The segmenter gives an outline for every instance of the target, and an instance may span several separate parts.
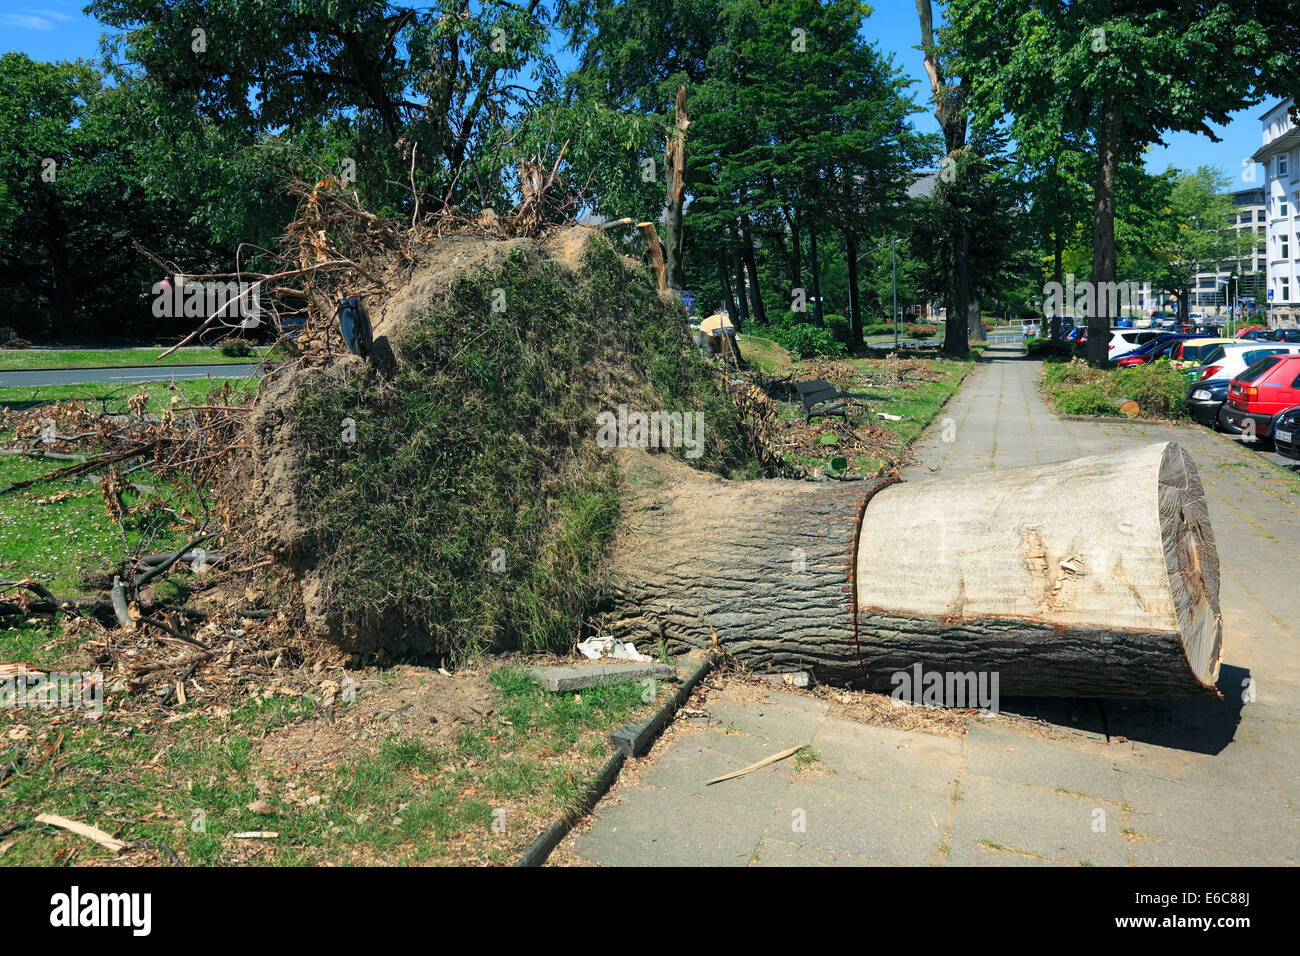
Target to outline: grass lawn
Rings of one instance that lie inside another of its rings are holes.
[[[0,836],[0,865],[61,865],[110,862],[167,865],[173,852],[190,865],[257,864],[510,863],[535,836],[575,803],[611,753],[608,731],[645,716],[669,691],[661,685],[621,684],[570,694],[546,694],[514,663],[475,661],[449,678],[425,668],[386,666],[346,672],[357,681],[355,701],[341,702],[320,691],[321,674],[303,664],[255,664],[248,648],[241,648],[231,669],[206,664],[193,674],[187,699],[158,697],[172,682],[128,684],[119,670],[104,673],[103,712],[0,706],[0,833],[48,811],[96,826],[130,844],[119,857],[78,836],[44,827],[27,827]],[[82,579],[86,569],[111,567],[129,553],[177,546],[189,533],[178,523],[145,543],[130,521],[125,536],[107,512],[96,475],[42,483],[0,496],[0,578],[35,577],[59,597],[103,596]],[[108,635],[93,619],[32,614],[0,619],[0,661],[79,674],[98,668],[91,650]],[[389,722],[405,708],[382,702],[384,693],[438,696],[453,682],[466,682],[492,703],[440,739]],[[339,755],[323,767],[300,767],[291,748],[271,746],[287,736],[311,746],[337,736],[344,725],[362,728],[341,743]],[[113,393],[115,411],[137,387],[67,386],[16,390],[27,403]],[[188,405],[225,380],[146,384],[153,412],[177,398]],[[0,455],[0,488],[71,463]],[[262,622],[243,622],[266,648],[286,640]],[[128,648],[151,643],[149,632],[115,632],[111,640]],[[148,486],[152,475],[142,468],[129,479]],[[332,665],[322,673],[341,682],[343,667]],[[271,839],[236,837],[250,831],[275,833]],[[0,445],[9,445],[14,433],[0,429]],[[129,492],[128,506],[144,500]]]
[[[189,347],[181,349],[161,360],[155,358],[169,346],[157,346],[145,349],[44,350],[40,349],[0,350],[0,371],[12,371],[60,368],[84,368],[223,364],[244,364],[258,361],[271,351],[273,347],[255,347],[252,355],[241,357],[225,356],[217,347]]]
[[[48,811],[98,826],[131,845],[120,862],[168,865],[165,846],[190,865],[508,864],[547,825],[578,802],[582,789],[612,752],[607,731],[645,715],[669,690],[659,685],[652,694],[632,682],[560,695],[546,693],[517,668],[497,667],[483,677],[496,709],[489,718],[443,745],[398,732],[359,742],[336,764],[313,774],[271,758],[263,743],[289,731],[317,727],[326,735],[325,710],[340,722],[364,700],[326,707],[317,694],[258,697],[232,708],[189,703],[172,707],[163,720],[141,707],[124,707],[111,689],[101,719],[23,709],[9,711],[0,740],[0,761],[7,762],[24,743],[30,752],[19,773],[0,787],[0,829]],[[110,852],[68,833],[37,828],[20,831],[0,842],[0,865],[60,865],[110,861]],[[362,687],[391,683],[392,671],[356,672]],[[0,636],[0,659],[23,649]],[[235,834],[270,831],[271,839],[238,838]]]
[[[0,405],[21,409],[48,402],[75,400],[89,401],[98,409],[101,402],[109,413],[126,413],[126,401],[144,385],[149,396],[148,412],[159,412],[177,395],[186,404],[198,402],[213,388],[219,388],[228,380],[234,390],[257,387],[255,380],[248,378],[202,378],[181,380],[174,383],[159,381],[138,384],[120,383],[93,383],[47,386],[0,387]]]

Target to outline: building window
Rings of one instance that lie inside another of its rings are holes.
[[[1279,299],[1283,302],[1289,302],[1289,279],[1285,277],[1281,277],[1279,280]]]
[[[1288,158],[1286,154],[1282,154],[1277,157],[1277,175],[1282,176],[1288,174]]]
[[[1278,202],[1279,206],[1279,218],[1286,218],[1289,216],[1288,203],[1285,196],[1279,198]]]
[[[1262,207],[1256,210],[1256,221],[1261,223],[1265,221],[1266,217],[1265,214],[1265,209]]]
[[[1287,236],[1284,235],[1279,237],[1280,247],[1280,257],[1283,259],[1289,258],[1289,245]]]

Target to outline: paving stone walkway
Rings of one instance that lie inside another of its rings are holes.
[[[1224,659],[1220,685],[1224,701],[1142,702],[1004,699],[1002,715],[975,720],[965,738],[904,731],[838,718],[825,698],[776,688],[758,693],[740,688],[713,693],[704,703],[709,718],[677,724],[643,761],[633,761],[620,782],[566,842],[561,858],[610,865],[1293,865],[1300,862],[1300,678],[1296,594],[1300,564],[1300,483],[1225,437],[1197,427],[1062,421],[1043,403],[1035,384],[1039,366],[1015,346],[994,346],[920,442],[907,479],[955,478],[981,470],[1064,460],[1173,438],[1191,451],[1203,478],[1223,569]],[[795,744],[810,744],[818,760],[802,767],[790,760],[707,788],[703,782]],[[1242,703],[1242,685],[1254,680],[1256,700]]]

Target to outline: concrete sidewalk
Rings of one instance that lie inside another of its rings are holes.
[[[558,859],[612,865],[1259,865],[1300,863],[1300,662],[1297,657],[1294,593],[1300,547],[1300,483],[1225,437],[1198,427],[1060,421],[1044,403],[1035,385],[1039,366],[1015,346],[995,346],[916,447],[917,461],[905,477],[959,477],[982,470],[1063,460],[1173,439],[1191,451],[1205,486],[1223,571],[1224,661],[1219,685],[1225,700],[1169,702],[1005,699],[1001,716],[973,719],[965,736],[945,736],[847,720],[825,696],[730,684],[697,703],[709,717],[676,725],[643,761],[636,761],[590,819],[567,840]],[[796,744],[808,744],[818,757],[808,766],[789,761],[705,788],[704,781]],[[1243,703],[1243,685],[1253,679],[1255,700]]]

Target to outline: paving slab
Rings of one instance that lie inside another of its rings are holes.
[[[1121,831],[1124,825],[1120,807],[1113,802],[1074,796],[1028,785],[980,777],[961,779],[951,829],[950,842],[988,843],[1056,860],[1097,865],[1128,865],[1129,857]],[[1105,830],[1097,830],[1099,821],[1105,825]]]
[[[616,803],[602,804],[596,822],[575,844],[575,852],[586,859],[611,866],[746,866],[768,827],[770,810],[759,810],[700,796],[640,785],[623,791]]]
[[[797,778],[789,787],[773,815],[768,838],[796,841],[802,844],[877,861],[907,865],[932,865],[936,860],[948,811],[948,798],[933,792],[829,774]]]
[[[869,867],[890,865],[880,862],[770,838],[765,838],[760,845],[756,854],[750,865],[756,867]]]
[[[774,690],[766,693],[756,701],[738,700],[730,696],[720,695],[710,698],[705,707],[715,724],[747,734],[784,742],[790,745],[811,743],[829,709],[829,704],[816,698]]]
[[[811,744],[822,766],[837,773],[929,790],[946,795],[952,792],[961,764],[962,740],[915,732],[905,732],[886,727],[865,725],[854,721],[827,718]]]
[[[769,810],[779,800],[789,784],[792,771],[788,759],[739,777],[706,786],[708,780],[739,770],[779,751],[780,747],[767,739],[708,730],[679,736],[662,754],[657,754],[645,782],[652,785],[698,795],[706,795],[714,799]]]
[[[1300,862],[1300,827],[1279,793],[1191,785],[1139,774],[1127,774],[1121,779],[1126,803],[1133,808],[1128,817],[1129,825],[1137,834],[1165,842],[1295,863]]]
[[[1027,733],[981,721],[971,725],[966,742],[966,773],[1036,785],[1051,790],[1061,790],[1119,802],[1121,798],[1119,779],[1105,745],[1088,748],[1076,743],[1059,743],[1034,737]]]
[[[669,664],[632,662],[618,663],[592,662],[530,668],[528,673],[550,692],[565,692],[648,678],[660,680],[677,680],[677,669]]]

